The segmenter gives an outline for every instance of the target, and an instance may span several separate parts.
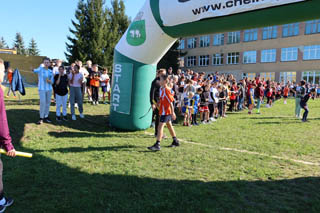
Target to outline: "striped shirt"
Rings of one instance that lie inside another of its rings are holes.
[[[53,71],[49,69],[46,70],[44,67],[40,67],[34,70],[34,71],[38,76],[38,90],[41,91],[51,91],[52,89],[52,84],[48,83],[47,84],[47,80],[50,80],[53,84],[54,78]]]

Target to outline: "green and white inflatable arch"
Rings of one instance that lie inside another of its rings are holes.
[[[177,38],[203,34],[208,34],[221,32],[232,31],[297,22],[320,18],[320,0],[147,0],[143,7],[117,45],[115,49],[110,117],[110,125],[116,128],[126,130],[140,130],[149,128],[151,123],[152,111],[150,110],[149,93],[152,81],[155,77],[156,73],[156,66],[159,61],[177,39]]]

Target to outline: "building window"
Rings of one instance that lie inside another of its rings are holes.
[[[199,66],[209,66],[209,57],[211,56],[207,55],[201,55],[203,56],[199,56]]]
[[[303,72],[302,78],[307,82],[313,84],[320,84],[320,71],[305,71],[307,72]]]
[[[216,34],[214,35],[213,44],[215,46],[219,46],[224,45],[224,34],[223,33],[221,34]]]
[[[190,49],[198,47],[197,46],[197,38],[189,38],[187,41],[187,47]]]
[[[228,53],[227,58],[227,64],[231,65],[235,64],[239,64],[240,53],[238,52],[234,52],[232,53]]]
[[[229,32],[228,35],[228,44],[230,44],[239,43],[240,41],[240,31],[235,31],[237,32]]]
[[[243,63],[246,64],[252,64],[256,63],[257,53],[257,51],[246,51],[245,53],[244,51],[243,58]]]
[[[224,54],[214,54],[212,60],[212,65],[215,66],[219,66],[224,64]]]
[[[276,49],[269,49],[267,50],[262,50],[261,53],[261,63],[269,63],[276,62],[276,56],[277,52]]]
[[[289,24],[283,25],[283,29],[282,36],[284,37],[288,37],[295,36],[299,35],[299,23],[295,23],[293,24]]]
[[[243,79],[247,78],[249,80],[254,80],[256,76],[256,73],[243,73],[242,76]]]
[[[262,33],[262,39],[265,40],[269,39],[273,39],[277,38],[278,31],[277,28],[278,30],[277,26],[270,26],[272,27],[267,27],[263,28]]]
[[[196,56],[188,56],[187,59],[187,67],[192,67],[196,66],[197,62],[196,64]]]
[[[180,57],[179,60],[179,65],[181,68],[185,67],[185,58],[184,57]]]
[[[306,46],[304,47],[304,51],[303,60],[315,60],[320,59],[320,45],[315,45],[311,46]]]
[[[209,47],[210,45],[210,36],[201,36],[200,39],[200,47]]]
[[[258,38],[258,29],[252,29],[250,30],[245,30],[244,33],[244,41],[247,42],[252,41],[256,41]]]
[[[306,22],[305,34],[311,34],[320,33],[320,18],[319,20],[315,20],[309,21]]]
[[[185,49],[185,40],[183,39],[179,41],[179,45],[178,49],[181,50]]]
[[[263,80],[267,80],[274,81],[275,79],[275,72],[270,72],[266,73],[261,73],[259,74],[260,78],[265,79]]]
[[[280,75],[280,81],[285,82],[283,83],[290,82],[296,82],[296,72],[281,72]]]
[[[282,48],[281,55],[281,60],[282,62],[291,61],[297,61],[298,59],[298,47],[291,47],[289,48]]]

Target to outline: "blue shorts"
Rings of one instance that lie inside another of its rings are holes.
[[[106,93],[107,91],[107,86],[102,86],[101,89],[102,87],[102,92]]]
[[[160,118],[160,122],[162,123],[166,123],[172,121],[172,116],[170,115],[161,115]]]
[[[250,98],[249,97],[248,103],[249,105],[254,104],[254,99]]]

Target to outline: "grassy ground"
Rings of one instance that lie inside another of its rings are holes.
[[[37,126],[39,102],[36,89],[27,89],[28,96],[23,98],[20,103],[13,99],[6,100],[8,119],[16,149],[34,153],[34,158],[30,159],[19,158],[13,159],[2,156],[5,165],[4,178],[6,193],[17,201],[7,212],[320,212],[320,206],[320,167],[320,151],[319,147],[320,101],[310,101],[310,123],[304,123],[294,118],[294,103],[291,99],[286,106],[280,101],[271,109],[262,108],[262,115],[250,115],[243,113],[229,114],[229,117],[213,124],[190,128],[179,125],[175,127],[179,138],[195,143],[183,143],[180,148],[171,149],[164,146],[171,144],[171,139],[164,140],[162,152],[153,153],[147,151],[146,147],[154,143],[153,130],[134,132],[117,132],[107,126],[108,105],[95,106],[85,105],[86,120],[64,122],[60,125],[55,123]],[[294,160],[310,162],[314,165],[307,165]],[[55,108],[51,107],[52,113]]]

